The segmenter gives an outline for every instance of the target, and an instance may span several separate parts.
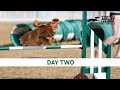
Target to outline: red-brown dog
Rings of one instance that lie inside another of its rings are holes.
[[[49,22],[45,24],[40,24],[36,19],[33,23],[33,26],[38,27],[34,30],[26,33],[24,35],[19,38],[21,39],[19,39],[21,44],[24,46],[41,46],[48,45],[52,45],[52,39],[56,32],[57,27],[59,20],[60,19],[54,18],[52,21],[54,22]]]

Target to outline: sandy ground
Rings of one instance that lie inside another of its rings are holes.
[[[0,78],[9,78],[7,79],[14,78],[36,78],[53,79],[69,79],[73,79],[76,74],[80,72],[80,67],[0,67]],[[27,58],[25,57],[33,58],[37,57],[42,58],[58,58],[56,57],[63,58],[81,58],[81,50],[79,49],[56,49],[52,50],[48,49],[50,50],[22,50],[4,51],[0,51],[0,58]],[[15,24],[0,24],[0,44],[1,46],[6,45],[11,45],[11,41],[10,40],[9,35],[12,29]],[[112,67],[111,70],[111,79],[120,79],[120,67]],[[74,41],[70,42],[64,42],[61,44],[77,44],[80,42],[78,41]],[[117,44],[116,46],[112,47],[112,58],[115,53],[117,48]],[[90,50],[91,49],[87,48],[87,56],[89,59],[90,55]],[[103,54],[103,58],[105,58],[104,52]]]

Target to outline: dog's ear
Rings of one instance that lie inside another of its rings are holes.
[[[47,24],[43,24],[39,25],[39,27],[45,27],[46,25]]]
[[[58,18],[54,18],[52,21],[55,23],[59,23],[59,19]]]
[[[35,27],[39,27],[40,25],[39,21],[38,20],[34,20],[33,25]]]

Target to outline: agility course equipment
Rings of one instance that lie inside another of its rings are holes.
[[[101,39],[97,37],[97,35],[93,33],[90,27],[88,26],[87,21],[87,11],[84,11],[83,14],[83,29],[82,36],[83,34],[82,38],[83,37],[82,49],[83,47],[82,52],[82,58],[86,58],[86,53],[87,41],[88,43],[87,37],[89,37],[90,35],[91,39],[90,42],[91,40],[91,46],[90,44],[91,48],[91,58],[94,58],[94,41],[97,45],[99,42],[99,58],[101,58],[102,51],[106,54],[106,58],[110,58],[111,56],[111,45],[107,45],[107,47],[102,43]],[[83,74],[94,73],[96,74],[97,72],[98,76],[99,76],[103,74],[104,71],[106,75],[102,76],[106,78],[106,79],[110,79],[110,69],[112,68],[108,67],[102,67],[96,68],[92,67],[90,68],[86,67],[82,67],[81,69],[81,73]],[[85,37],[87,38],[84,38]]]
[[[37,49],[37,50],[40,49],[64,49],[77,48],[82,48],[82,45],[63,45],[59,46],[61,45],[55,46],[57,45],[53,46],[54,45],[50,46],[15,46],[17,47],[13,46],[8,46],[0,47],[0,50],[28,50],[32,49],[30,50],[34,49],[32,50]]]
[[[22,46],[22,44],[20,44],[19,38],[26,33],[35,29],[32,24],[17,24],[17,25],[13,27],[12,31],[10,33],[10,38],[12,42],[13,45],[16,46]]]
[[[75,40],[80,40],[81,43],[82,41],[82,21],[80,20],[65,20],[71,23],[74,29],[74,33],[75,35],[74,36]]]
[[[62,41],[63,37],[63,33],[62,28],[58,23],[58,26],[56,32],[56,33],[53,39],[58,42],[61,41]]]
[[[65,41],[68,40],[72,40],[74,37],[74,29],[71,24],[67,21],[63,21],[65,22],[61,22],[59,23],[62,28],[64,38],[63,36],[63,38]]]
[[[102,56],[101,52],[103,51],[106,55],[107,58],[110,58],[111,56],[111,45],[106,46],[103,44],[101,39],[95,34],[94,35],[94,30],[90,29],[92,28],[88,26],[87,17],[87,11],[83,11],[83,15],[82,26],[82,41],[83,41],[81,45],[71,45],[55,46],[51,46],[37,47],[39,46],[35,47],[37,46],[33,47],[35,46],[28,47],[26,46],[22,47],[24,46],[19,46],[18,48],[17,44],[15,48],[14,46],[12,47],[0,47],[0,50],[9,50],[22,49],[20,50],[27,49],[53,49],[68,48],[77,48],[82,49],[82,58],[86,58],[86,54],[87,42],[89,42],[87,39],[88,38],[90,38],[90,42],[91,53],[91,58],[94,58],[94,44],[95,42],[98,46],[99,44],[99,58],[103,57]],[[81,73],[84,74],[92,73],[96,76],[96,80],[97,79],[101,78],[110,79],[110,67],[102,67],[94,68],[94,66],[89,68],[88,68],[84,66],[84,67],[81,68]],[[25,26],[27,25],[22,25],[20,26],[26,27],[28,31],[31,30],[33,30],[29,28]],[[20,34],[22,35],[25,32],[27,31],[23,31],[24,32]],[[15,28],[13,31],[16,30]],[[13,33],[16,34],[18,33]],[[101,77],[98,76],[103,76]]]

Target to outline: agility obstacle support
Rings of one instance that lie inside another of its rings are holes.
[[[82,49],[83,47],[82,52],[82,58],[86,58],[86,49],[88,40],[87,39],[89,36],[91,38],[90,42],[91,40],[91,50],[92,48],[91,53],[91,58],[94,58],[94,46],[95,44],[99,45],[99,58],[102,58],[101,54],[102,56],[102,51],[106,54],[106,58],[111,58],[111,45],[109,45],[105,46],[102,42],[100,38],[98,38],[98,36],[92,32],[91,28],[88,26],[87,21],[87,11],[83,11],[83,23],[82,21],[83,25],[82,23],[83,27],[82,38],[83,38]],[[98,73],[98,76],[102,75],[102,73],[104,78],[109,79],[110,79],[110,69],[112,68],[108,67],[103,67],[95,68],[94,66],[89,68],[88,68],[84,66],[84,67],[81,68],[81,72],[82,74],[95,73],[94,75],[96,75],[97,77],[96,73]],[[103,74],[104,72],[106,74]],[[84,38],[85,36],[86,38]]]

